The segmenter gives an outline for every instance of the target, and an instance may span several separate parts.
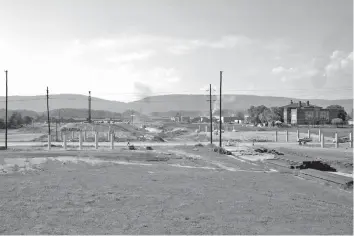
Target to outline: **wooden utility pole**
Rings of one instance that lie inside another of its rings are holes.
[[[8,72],[9,71],[5,70],[6,80],[6,93],[5,110],[5,148],[7,151],[7,145],[8,129]]]
[[[221,149],[222,146],[222,71],[220,71],[220,111],[219,128],[219,145]],[[220,151],[221,153],[221,150]]]
[[[48,120],[48,134],[50,137],[51,132],[50,127],[50,122],[49,107],[49,90],[47,86],[47,114],[48,118],[47,116]]]
[[[210,129],[211,145],[213,142],[213,126],[212,111],[212,103],[214,100],[212,98],[212,90],[211,85],[210,83],[209,90],[209,100],[206,101],[209,101],[210,107]]]
[[[132,110],[131,119],[132,124],[133,126],[134,116],[134,110]]]
[[[58,121],[56,118],[56,132],[55,130],[56,136],[56,140],[58,143]]]
[[[88,106],[89,104],[88,118],[88,122],[91,123],[91,91],[89,91],[88,104],[89,102]]]

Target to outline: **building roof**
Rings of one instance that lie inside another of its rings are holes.
[[[322,107],[309,104],[311,105],[309,106],[308,107],[306,102],[301,102],[301,108],[322,108]],[[285,106],[280,107],[282,108],[299,108],[299,103],[292,103]]]

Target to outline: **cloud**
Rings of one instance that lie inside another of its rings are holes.
[[[113,56],[110,56],[105,59],[109,62],[121,64],[119,63],[125,63],[130,62],[147,59],[154,55],[155,55],[156,52],[153,50],[146,50],[144,51],[138,52],[134,52],[123,54],[117,54]]]
[[[170,68],[156,67],[158,68],[154,68],[150,73],[150,75],[155,82],[159,84],[164,82],[175,83],[180,81],[180,78],[177,76],[176,71],[174,68]]]
[[[192,51],[202,48],[221,49],[227,49],[246,46],[252,44],[253,42],[252,40],[245,36],[239,35],[230,35],[228,36],[224,36],[220,39],[215,41],[207,40],[175,40],[177,41],[173,42],[173,45],[168,48],[168,51],[173,54],[180,55],[186,54],[191,52]]]
[[[272,74],[276,76],[283,82],[294,82],[298,80],[306,80],[312,83],[313,87],[318,88],[323,88],[324,86],[331,87],[338,87],[338,85],[345,86],[352,86],[353,74],[353,53],[346,53],[338,50],[327,56],[328,57],[322,56],[313,58],[309,63],[300,65],[296,68],[287,68],[280,66],[272,69]]]
[[[228,35],[230,36],[226,36],[222,37],[219,41],[214,42],[210,42],[206,43],[206,45],[207,47],[224,49],[229,48],[233,48],[239,46],[246,46],[251,45],[254,41],[247,37],[243,36],[233,35]]]
[[[325,68],[326,74],[329,76],[336,76],[340,73],[343,77],[344,74],[349,74],[349,75],[353,73],[353,52],[346,54],[345,52],[341,51],[334,51],[331,56],[329,62]]]

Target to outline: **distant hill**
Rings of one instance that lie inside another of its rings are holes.
[[[120,113],[132,109],[140,112],[144,114],[149,114],[153,112],[162,112],[167,114],[174,115],[179,111],[188,112],[193,112],[193,114],[208,114],[209,110],[209,104],[207,101],[208,97],[204,95],[163,95],[147,97],[141,100],[127,103],[107,100],[92,97],[92,109],[96,110]],[[245,111],[252,105],[264,105],[268,107],[275,106],[281,106],[289,104],[292,99],[295,103],[300,99],[281,97],[262,96],[250,95],[223,95],[223,109],[227,109],[237,111]],[[83,109],[81,112],[88,108],[88,97],[83,95],[68,94],[50,95],[50,110],[63,109]],[[9,110],[31,110],[37,112],[42,112],[46,111],[46,101],[45,96],[9,96]],[[337,104],[343,106],[349,114],[353,107],[353,99],[330,100],[318,99],[311,99],[309,103],[324,107]],[[0,109],[5,107],[5,97],[0,97]],[[308,99],[302,99],[303,103]]]
[[[53,110],[65,108],[80,109],[88,109],[88,96],[83,95],[71,94],[60,94],[58,95],[50,95],[49,105],[49,109]],[[9,96],[9,100],[8,105],[9,109],[14,110],[18,110],[25,109],[34,111],[39,112],[43,112],[47,110],[46,103],[46,96],[42,95],[37,96]],[[101,110],[115,112],[121,112],[125,110],[127,106],[126,103],[114,101],[105,100],[93,97],[91,102],[92,104],[92,109],[97,110]],[[5,97],[0,97],[0,109],[5,107]]]
[[[163,95],[161,96],[156,96],[150,97],[134,102],[128,103],[133,109],[137,110],[142,109],[143,112],[156,112],[179,111],[199,111],[203,113],[209,113],[209,104],[205,95]],[[294,102],[299,101],[299,99],[282,97],[261,96],[249,95],[224,95],[223,98],[222,108],[237,111],[245,111],[251,106],[264,105],[268,107],[277,106],[283,106],[289,104],[292,99]],[[353,99],[331,100],[315,99],[311,99],[309,103],[324,107],[337,104],[343,106],[349,113],[353,108]],[[302,99],[303,103],[309,99]]]

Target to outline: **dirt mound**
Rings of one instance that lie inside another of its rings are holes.
[[[313,169],[317,170],[324,171],[336,172],[336,169],[327,164],[320,161],[303,161],[303,163],[301,165],[297,166],[293,167],[295,166],[290,167],[293,169],[295,168],[298,169]]]
[[[166,141],[162,138],[158,136],[154,136],[152,139],[152,141],[159,142],[164,142]]]

